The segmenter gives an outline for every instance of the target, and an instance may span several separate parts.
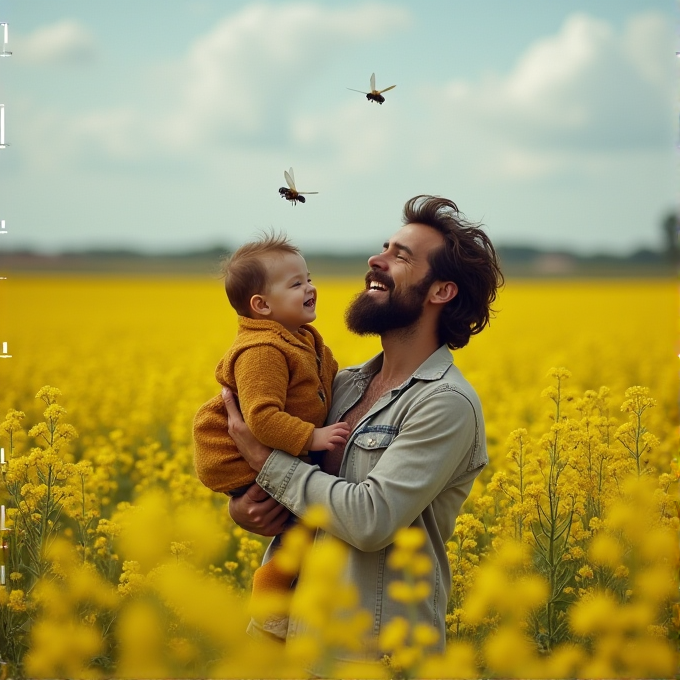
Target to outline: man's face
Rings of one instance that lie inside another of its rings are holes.
[[[371,269],[366,276],[366,289],[352,301],[346,313],[346,322],[349,330],[360,335],[381,335],[390,331],[406,329],[414,325],[422,315],[431,284],[429,277],[430,269],[428,258],[429,253],[444,243],[443,237],[433,228],[420,224],[408,224],[403,227],[385,244],[382,252],[369,258],[368,263]]]

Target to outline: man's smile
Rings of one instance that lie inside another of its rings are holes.
[[[374,270],[367,273],[365,278],[367,291],[372,294],[391,291],[394,287],[394,281],[388,275],[383,272],[378,270]]]

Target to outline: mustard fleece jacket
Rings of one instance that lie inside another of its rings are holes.
[[[245,421],[257,439],[267,446],[298,456],[304,453],[303,448],[315,428],[323,426],[330,407],[332,384],[339,366],[316,328],[304,324],[294,335],[277,322],[239,317],[237,336],[231,348],[216,367],[216,379],[221,385],[229,387],[236,395]],[[193,428],[195,450],[194,461],[197,476],[203,484],[214,491],[228,493],[253,482],[257,474],[239,453],[228,431],[228,418],[221,396],[217,395],[200,407],[194,419]]]

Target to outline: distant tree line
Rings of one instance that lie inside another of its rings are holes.
[[[0,253],[0,266],[8,266],[15,269],[28,269],[55,266],[60,269],[100,268],[105,269],[134,268],[144,262],[143,266],[191,268],[201,271],[205,269],[205,263],[216,263],[230,254],[231,248],[227,245],[216,245],[198,250],[161,253],[146,253],[126,248],[112,249],[92,249],[63,252],[51,255],[44,255],[28,249],[19,249]],[[567,249],[556,249],[519,245],[498,245],[497,250],[503,264],[511,268],[518,267],[522,270],[533,267],[540,262],[553,266],[590,268],[600,266],[607,268],[619,266],[657,268],[669,271],[680,266],[680,225],[678,212],[669,212],[660,222],[663,236],[661,249],[641,248],[630,254],[623,255],[604,252],[586,255],[575,253]],[[324,270],[332,271],[365,270],[367,257],[373,253],[340,253],[306,252],[308,260]]]
[[[665,254],[668,260],[674,265],[680,264],[680,219],[678,213],[669,213],[663,221],[662,225],[664,236]]]

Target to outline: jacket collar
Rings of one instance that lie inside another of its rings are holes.
[[[446,345],[442,345],[422,363],[406,381],[406,384],[415,379],[430,381],[440,379],[451,366],[453,362],[453,358],[451,353]],[[383,358],[383,352],[381,352],[363,364],[346,369],[361,375],[362,378],[375,375],[379,371],[382,366]]]

